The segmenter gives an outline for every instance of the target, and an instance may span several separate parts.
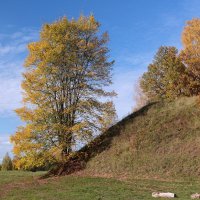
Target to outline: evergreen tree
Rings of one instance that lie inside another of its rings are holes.
[[[12,160],[11,159],[8,153],[7,152],[3,159],[1,169],[4,170],[9,171],[7,170],[12,170],[13,168]]]

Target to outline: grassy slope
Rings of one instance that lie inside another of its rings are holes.
[[[81,177],[69,176],[43,180],[44,181],[34,179],[40,174],[35,174],[28,172],[16,172],[18,171],[9,173],[0,172],[0,199],[3,200],[71,200],[129,200],[148,200],[153,199],[150,194],[154,191],[169,191],[174,192],[178,195],[179,199],[184,200],[189,199],[192,193],[198,192],[199,188],[200,181],[164,181],[139,179],[135,179],[127,182],[111,179],[101,178]],[[5,188],[7,188],[5,193]]]
[[[91,174],[104,176],[105,175],[111,176],[146,177],[185,176],[198,176],[200,173],[200,116],[200,105],[199,105],[196,97],[194,98],[183,98],[171,103],[157,103],[147,108],[137,116],[131,115],[125,120],[125,123],[119,131],[117,136],[113,137],[110,147],[89,160],[86,165],[85,174]]]
[[[200,122],[199,118],[200,114],[200,107],[197,96],[192,98],[182,98],[174,102],[166,103],[157,103],[146,106],[140,110],[128,116],[107,131],[88,145],[84,147],[77,153],[71,157],[69,159],[65,166],[59,166],[56,170],[50,173],[57,174],[70,174],[81,170],[82,174],[90,175],[120,177],[155,177],[178,176],[176,177],[191,176],[198,176],[200,173]]]

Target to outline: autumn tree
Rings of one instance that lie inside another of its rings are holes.
[[[8,170],[12,170],[13,168],[12,160],[11,159],[8,153],[7,152],[3,159],[1,167],[1,170],[8,171]]]
[[[22,120],[26,122],[26,125],[19,127],[16,133],[10,138],[14,145],[14,154],[18,157],[16,165],[20,168],[26,168],[36,166],[42,166],[46,162],[53,162],[59,158],[64,162],[66,157],[71,153],[77,141],[87,141],[91,139],[94,134],[104,129],[107,118],[111,119],[115,114],[115,110],[112,102],[110,98],[116,94],[112,91],[107,91],[106,87],[112,83],[111,78],[113,61],[109,61],[109,50],[106,45],[108,41],[108,33],[99,34],[99,29],[100,25],[93,16],[86,17],[82,16],[76,20],[69,20],[65,17],[51,24],[45,24],[42,28],[39,41],[28,44],[29,54],[25,62],[25,71],[23,75],[24,79],[22,85],[24,92],[23,100],[24,106],[16,111]]]
[[[146,95],[143,91],[140,85],[140,79],[139,79],[134,86],[134,92],[133,99],[135,104],[133,108],[133,111],[136,111],[149,103],[147,102],[149,101],[147,96]]]
[[[144,73],[140,81],[140,86],[148,98],[152,100],[165,99],[174,99],[180,96],[184,96],[188,94],[187,87],[184,86],[187,84],[187,79],[186,68],[184,64],[182,62],[178,55],[178,50],[174,47],[161,46],[157,52],[152,63],[148,66],[148,71]]]
[[[189,75],[190,81],[188,86],[190,89],[190,94],[193,95],[199,95],[200,93],[200,20],[198,17],[187,22],[187,24],[184,29],[182,35],[183,50],[181,51],[181,55],[180,55],[183,61],[187,67],[188,72],[190,76]]]

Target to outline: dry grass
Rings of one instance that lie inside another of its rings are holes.
[[[84,147],[78,152],[71,156],[65,165],[61,165],[47,175],[63,175],[75,173],[78,174],[95,176],[125,178],[136,177],[140,178],[175,177],[192,177],[199,176],[200,172],[200,144],[200,122],[199,118],[200,114],[200,107],[198,101],[198,97],[194,97],[190,98],[181,98],[174,102],[161,102],[150,104],[131,114],[105,132],[88,145]]]

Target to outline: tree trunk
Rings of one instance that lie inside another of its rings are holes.
[[[61,154],[62,160],[63,163],[64,161],[65,163],[66,159],[72,151],[72,133],[68,133],[67,138],[63,141],[61,141],[66,143],[63,144],[63,148],[61,153],[62,155]]]

